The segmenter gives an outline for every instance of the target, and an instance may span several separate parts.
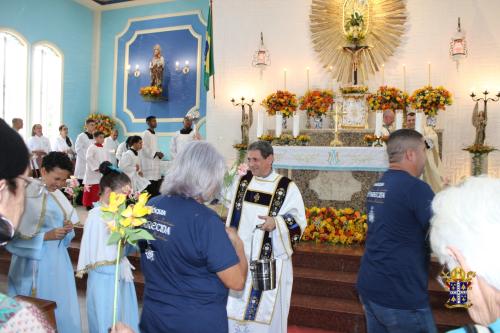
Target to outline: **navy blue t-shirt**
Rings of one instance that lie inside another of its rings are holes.
[[[428,232],[431,215],[431,205],[434,195],[429,185],[404,171],[396,170],[388,170],[373,186],[367,195],[366,206],[366,212],[368,216],[368,230],[365,250],[358,275],[357,288],[361,297],[383,306],[399,309],[416,309],[428,307],[428,271],[430,256],[430,251],[428,243]]]
[[[189,333],[205,332],[224,333],[228,331],[228,324],[226,308],[228,291],[216,274],[239,263],[237,255],[226,233],[224,222],[210,209],[192,199],[178,196],[158,196],[147,204],[153,207],[153,212],[142,227],[154,235],[155,241],[141,241],[141,267],[145,279],[144,304],[140,325],[141,332],[157,333],[161,332],[178,333],[182,332]]]

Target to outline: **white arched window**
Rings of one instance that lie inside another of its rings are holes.
[[[62,120],[62,88],[63,66],[63,57],[61,52],[54,46],[48,43],[42,42],[34,45],[31,72],[32,85],[31,100],[31,111],[30,120],[31,124],[42,123],[44,136],[54,139],[58,134],[58,128]]]
[[[28,49],[27,42],[18,34],[9,30],[4,30],[0,28],[0,117],[10,124],[13,118],[22,118],[26,127],[27,120],[27,69],[27,59]],[[23,129],[22,134],[26,134],[25,129]]]

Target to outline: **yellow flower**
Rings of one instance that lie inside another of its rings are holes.
[[[107,221],[107,225],[108,229],[112,232],[115,232],[117,229],[117,225],[116,227],[115,221],[109,221],[108,223]]]
[[[118,194],[114,192],[111,192],[108,205],[101,207],[101,211],[107,212],[116,213],[121,205],[125,202],[126,198],[126,194]]]
[[[125,227],[132,225],[136,227],[142,225],[145,221],[144,216],[149,214],[153,211],[151,207],[145,205],[150,195],[146,193],[142,193],[139,198],[135,205],[130,205],[123,211],[121,215],[126,218],[120,223]]]

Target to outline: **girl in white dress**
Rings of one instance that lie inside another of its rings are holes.
[[[43,135],[42,124],[34,124],[32,128],[32,136],[28,140],[27,145],[32,155],[31,165],[33,172],[33,176],[36,178],[40,177],[40,171],[41,164],[43,157],[47,155],[51,151],[51,147],[49,139]]]
[[[60,135],[53,141],[52,150],[53,151],[57,151],[62,152],[67,154],[72,161],[76,158],[76,154],[74,148],[74,146],[69,136],[68,135],[68,127],[64,124],[59,126],[59,131]]]
[[[119,167],[123,172],[129,176],[132,182],[132,187],[134,192],[142,192],[151,183],[143,177],[143,175],[140,164],[139,156],[138,152],[142,149],[142,138],[139,136],[131,136],[128,140],[128,145],[129,149],[124,153],[119,161]]]

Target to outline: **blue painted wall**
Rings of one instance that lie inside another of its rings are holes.
[[[208,0],[200,0],[188,1],[179,0],[170,2],[112,10],[102,12],[101,23],[100,58],[98,111],[112,116],[113,110],[113,93],[115,62],[115,37],[120,34],[126,29],[129,19],[186,12],[191,11],[201,11],[205,21],[208,14]],[[160,144],[162,151],[168,153],[168,148],[171,137],[163,135],[160,139]],[[201,95],[200,110],[205,115],[206,105],[206,95],[204,91],[203,84],[200,85],[203,90]],[[165,130],[169,132],[175,129],[175,123],[168,126]],[[131,62],[131,71],[134,71],[135,63]],[[167,54],[166,61],[175,62],[175,60],[169,59]],[[190,60],[191,66],[195,66],[195,62]],[[119,129],[122,134],[124,130],[120,125]],[[202,44],[202,54],[203,56],[204,45],[204,41]],[[141,131],[147,127],[144,123]],[[149,78],[149,73],[142,71]],[[182,66],[184,60],[179,58]],[[181,126],[180,123],[177,125],[179,130]],[[175,64],[168,64],[170,67]],[[139,123],[133,127],[139,126]],[[202,127],[202,136],[204,131]]]
[[[75,138],[82,128],[83,123],[90,111],[90,85],[92,54],[93,14],[91,10],[70,0],[17,0],[13,1],[2,1],[0,7],[0,26],[12,29],[23,35],[30,45],[40,41],[48,41],[56,45],[64,53],[63,108],[63,122],[69,126],[71,138]]]

